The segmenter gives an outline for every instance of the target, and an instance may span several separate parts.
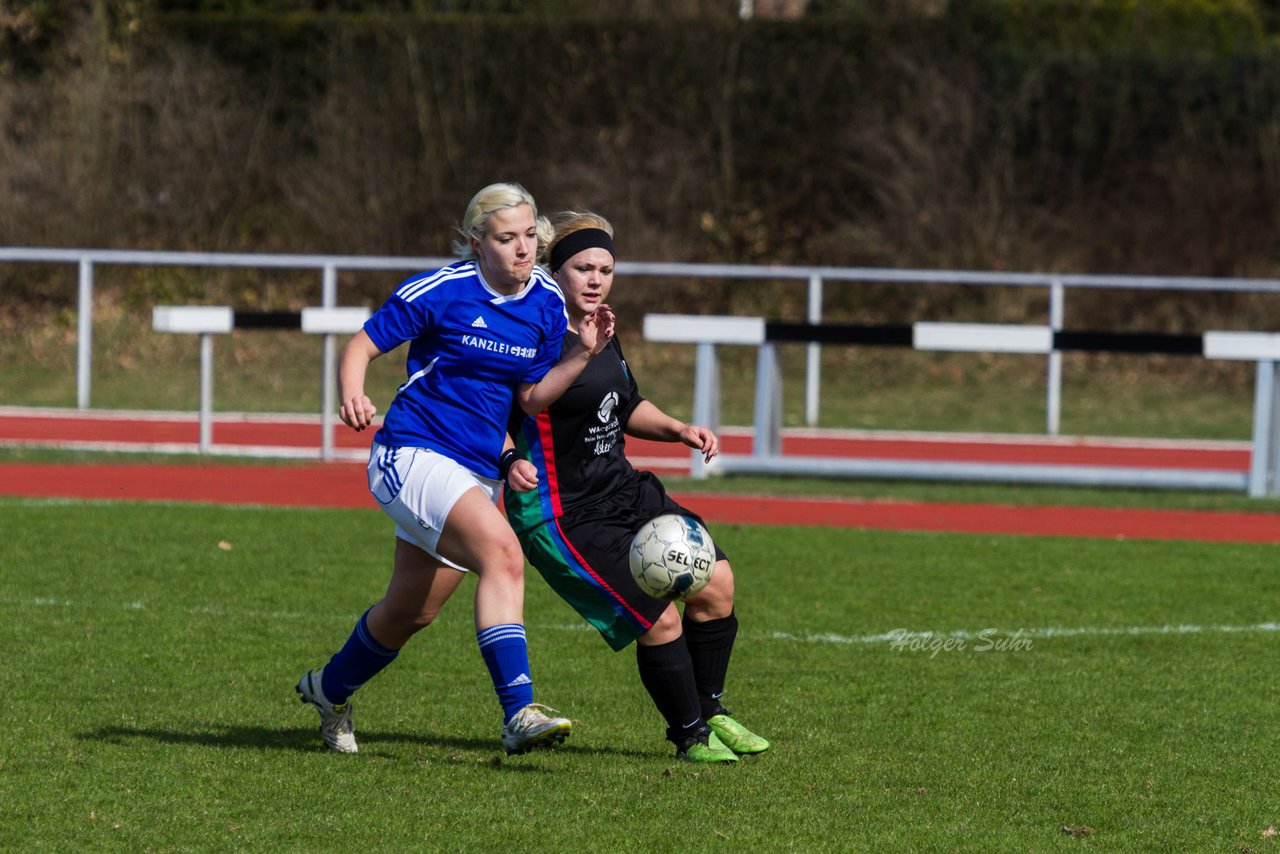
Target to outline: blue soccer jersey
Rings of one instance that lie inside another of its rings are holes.
[[[407,359],[408,380],[400,387],[374,439],[383,446],[422,447],[444,454],[484,477],[495,478],[515,389],[522,383],[538,382],[559,359],[567,321],[564,298],[553,279],[536,266],[526,287],[514,295],[501,295],[485,282],[475,261],[465,261],[406,279],[364,325],[364,330],[381,352],[389,352],[404,342],[411,342]]]

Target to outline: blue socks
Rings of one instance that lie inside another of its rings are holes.
[[[477,632],[477,642],[492,679],[495,691],[503,708],[504,724],[520,709],[534,701],[524,625],[518,624],[501,624]],[[351,695],[398,657],[398,650],[389,649],[378,643],[368,631],[367,612],[360,619],[345,644],[323,668],[321,687],[327,700],[335,705],[347,702]]]
[[[522,624],[501,624],[477,631],[477,642],[492,679],[495,691],[503,708],[504,724],[523,707],[533,702],[533,690],[528,657],[525,629]]]
[[[392,662],[398,656],[398,650],[388,649],[375,641],[367,628],[367,610],[357,623],[352,633],[344,645],[325,666],[322,674],[321,687],[326,699],[335,706],[345,703],[354,692]]]

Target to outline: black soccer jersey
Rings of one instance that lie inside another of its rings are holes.
[[[626,458],[624,428],[633,411],[643,399],[628,367],[616,336],[603,351],[593,358],[577,379],[555,403],[534,418],[526,415],[517,405],[513,409],[510,431],[520,455],[536,464],[540,483],[536,490],[521,494],[509,489],[504,490],[504,499],[509,519],[517,532],[605,498],[636,472]],[[578,342],[578,336],[570,331],[565,334],[562,355]]]

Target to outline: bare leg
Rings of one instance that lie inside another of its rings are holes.
[[[471,570],[478,576],[475,603],[477,643],[493,681],[495,692],[503,710],[502,743],[509,753],[522,753],[534,747],[547,746],[563,741],[572,728],[570,721],[534,703],[534,692],[523,620],[524,558],[520,545],[507,521],[481,489],[464,492],[450,511],[437,547],[441,555]]]
[[[499,624],[523,623],[524,559],[518,540],[506,520],[491,501],[478,488],[465,492],[450,512],[438,544],[439,553],[476,573],[478,580],[475,602],[475,623],[478,631]]]
[[[375,640],[390,649],[400,649],[412,635],[429,625],[464,578],[464,573],[442,563],[419,547],[397,537],[396,541],[393,573],[384,597],[372,607],[367,617],[367,625]]]
[[[701,622],[727,617],[733,612],[735,587],[734,576],[728,561],[722,560],[717,563],[708,586],[687,600],[684,615],[686,620]]]

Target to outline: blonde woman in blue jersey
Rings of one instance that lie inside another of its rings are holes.
[[[625,456],[625,436],[682,443],[712,458],[718,451],[718,437],[707,427],[688,425],[668,415],[641,395],[618,340],[614,337],[556,401],[541,412],[514,411],[510,431],[515,446],[504,452],[500,472],[509,488],[503,492],[508,516],[528,559],[552,587],[618,651],[635,641],[639,677],[667,724],[666,734],[681,759],[697,762],[736,762],[739,755],[764,752],[770,744],[737,721],[721,702],[738,624],[734,609],[734,575],[724,552],[717,547],[717,563],[709,585],[685,602],[683,616],[674,604],[645,595],[630,574],[628,554],[633,535],[647,521],[666,512],[698,517],[671,499],[655,475],[634,469]],[[566,299],[570,322],[564,345],[567,354],[593,336],[589,320],[608,299],[614,277],[613,229],[602,216],[570,212],[557,216],[556,234],[549,247],[550,268]]]
[[[358,432],[372,426],[376,410],[364,387],[369,362],[407,342],[407,380],[398,391],[374,439],[368,470],[369,489],[380,506],[396,522],[393,572],[384,597],[365,612],[343,646],[325,665],[304,675],[295,690],[319,711],[323,740],[331,750],[356,753],[350,696],[391,662],[409,638],[431,623],[469,569],[477,575],[474,616],[478,642],[503,710],[501,742],[510,754],[557,743],[569,734],[571,722],[534,701],[523,621],[523,557],[519,543],[497,507],[498,470],[513,394],[523,411],[536,414],[557,398],[613,337],[613,314],[604,305],[587,321],[574,346],[561,353],[567,318],[564,299],[556,284],[536,264],[540,244],[552,233],[528,192],[514,183],[484,187],[469,203],[454,248],[459,262],[405,280],[344,348],[339,366],[340,419]]]

